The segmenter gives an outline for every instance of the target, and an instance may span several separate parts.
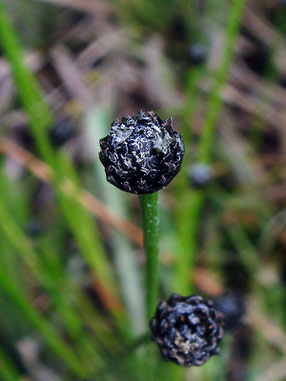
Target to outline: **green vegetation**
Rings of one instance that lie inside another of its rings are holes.
[[[285,191],[285,88],[286,78],[284,57],[286,8],[282,1],[270,4],[253,1],[251,5],[242,0],[197,2],[156,0],[64,1],[0,0],[0,357],[0,380],[40,380],[44,372],[53,380],[203,381],[208,380],[233,381],[241,370],[241,380],[281,381],[285,379],[286,330]],[[141,109],[155,111],[162,119],[173,116],[175,127],[183,137],[186,154],[180,172],[168,187],[157,194],[139,196],[125,194],[108,183],[98,157],[99,139],[107,134],[112,120],[128,114],[135,115]],[[244,323],[236,332],[225,334],[220,353],[202,367],[185,369],[163,361],[150,337],[148,323],[159,301],[174,292],[184,295],[197,294],[212,298],[224,291],[235,289],[248,305]],[[189,165],[202,162],[210,167],[213,177],[207,186],[198,189],[190,180]],[[74,132],[68,140],[57,145],[51,138],[51,131],[63,120]],[[31,24],[31,15],[38,16]]]

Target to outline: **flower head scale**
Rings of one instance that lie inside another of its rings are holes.
[[[179,365],[187,367],[194,366],[201,366],[213,355],[219,353],[218,345],[223,336],[222,319],[222,314],[215,309],[213,303],[198,296],[192,296],[184,297],[174,293],[167,301],[162,301],[158,306],[154,318],[150,321],[150,326],[152,333],[152,338],[157,344],[161,352],[165,359],[173,361]]]
[[[167,185],[174,177],[179,172],[184,153],[184,146],[180,135],[174,131],[171,117],[164,122],[152,111],[146,112],[140,111],[137,116],[131,117],[127,116],[113,122],[111,126],[111,130],[109,134],[100,140],[100,152],[99,157],[105,168],[106,176],[107,180],[120,189],[132,193],[143,194],[154,193]]]

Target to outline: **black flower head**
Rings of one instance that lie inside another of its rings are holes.
[[[72,139],[75,135],[75,131],[67,120],[59,120],[49,132],[49,137],[51,142],[55,147],[59,147],[63,145]]]
[[[221,312],[223,316],[224,326],[225,331],[231,331],[235,329],[241,325],[243,317],[245,313],[245,304],[242,295],[235,291],[229,291],[225,293],[220,295],[214,299],[214,304],[217,310]]]
[[[174,177],[179,172],[184,153],[184,146],[180,135],[173,130],[172,119],[170,118],[163,122],[153,111],[145,112],[140,111],[135,117],[123,117],[121,121],[117,120],[112,123],[110,134],[100,140],[100,145],[101,149],[99,157],[105,168],[106,176],[107,180],[120,189],[128,192],[140,194],[146,194],[155,192],[166,186]]]
[[[168,360],[173,361],[179,365],[187,367],[203,365],[212,355],[219,353],[218,345],[221,340],[223,335],[222,322],[222,315],[214,307],[213,303],[198,296],[183,297],[174,293],[167,301],[163,301],[158,305],[156,313],[150,324],[152,332],[152,338],[158,345],[163,356]]]
[[[202,163],[197,163],[191,165],[188,170],[189,179],[191,183],[195,188],[200,189],[201,189],[208,185],[211,181],[213,177],[212,170],[210,166],[206,164]]]

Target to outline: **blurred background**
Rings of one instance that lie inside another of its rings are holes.
[[[286,381],[286,198],[286,0],[0,0],[0,380],[45,381],[80,380],[249,381]],[[225,335],[219,354],[202,367],[185,369],[163,361],[153,343],[139,339],[148,329],[144,307],[144,256],[138,199],[135,195],[125,194],[108,183],[98,158],[99,140],[109,132],[111,121],[126,115],[136,115],[140,109],[155,111],[162,119],[173,117],[175,128],[184,138],[186,152],[181,171],[170,185],[160,192],[160,291],[162,299],[176,291],[184,295],[195,293],[211,299],[228,292],[221,302],[235,316],[243,316],[240,323]],[[146,345],[152,356],[144,356]]]

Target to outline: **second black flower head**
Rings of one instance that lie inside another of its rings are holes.
[[[162,121],[153,111],[145,112],[140,111],[135,117],[125,117],[112,123],[110,134],[100,140],[100,145],[101,149],[99,157],[105,168],[106,176],[107,180],[120,189],[131,193],[144,194],[153,193],[165,187],[175,176],[179,172],[184,153],[184,146],[180,135],[173,130],[172,119]]]
[[[223,336],[223,316],[214,306],[213,302],[196,295],[184,297],[173,293],[167,301],[162,301],[158,306],[154,317],[150,323],[153,341],[158,345],[163,356],[166,360],[170,360],[181,366],[187,367],[194,366],[201,366],[214,355],[219,353],[219,344]]]

